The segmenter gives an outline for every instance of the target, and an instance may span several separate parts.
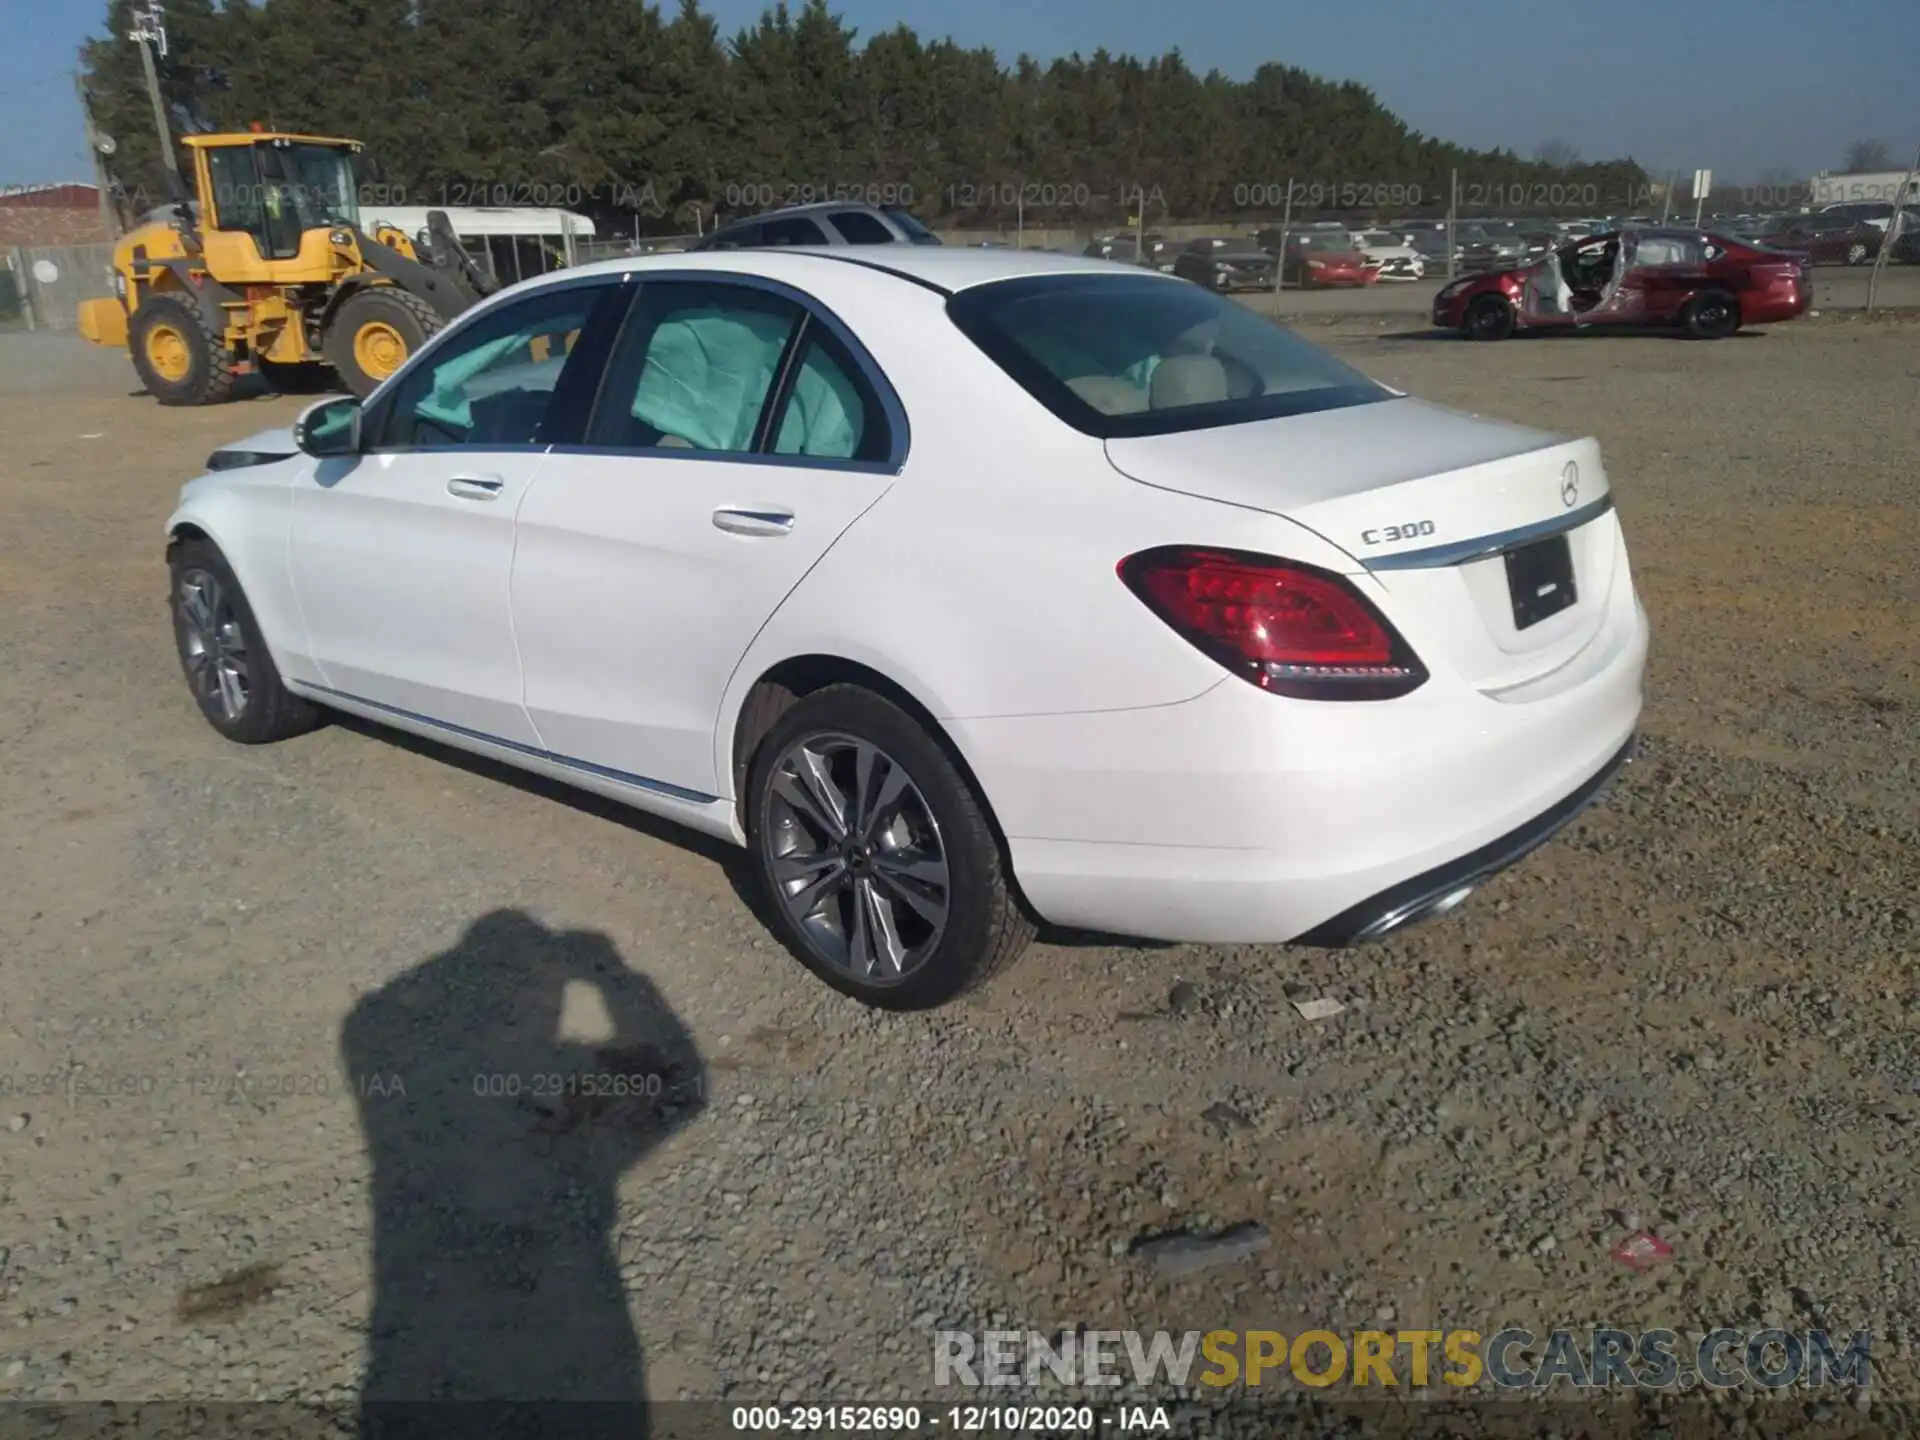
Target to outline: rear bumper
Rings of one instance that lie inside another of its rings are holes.
[[[946,721],[950,733],[978,775],[1007,837],[1015,878],[1037,912],[1055,925],[1193,943],[1352,943],[1396,905],[1418,907],[1523,856],[1592,798],[1583,789],[1614,769],[1638,727],[1648,635],[1645,613],[1624,585],[1611,619],[1576,663],[1578,679],[1535,699],[1497,699],[1442,676],[1399,700],[1348,705],[1286,700],[1229,677],[1191,702],[1142,710]]]
[[[1296,939],[1293,943],[1324,948],[1341,948],[1378,940],[1411,924],[1452,909],[1471,889],[1531,854],[1599,798],[1606,785],[1633,759],[1637,739],[1631,738],[1605,765],[1579,788],[1531,820],[1473,852],[1410,879],[1350,908]]]

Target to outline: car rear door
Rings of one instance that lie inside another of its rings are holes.
[[[583,341],[598,314],[603,325],[618,321],[620,282],[612,279],[548,287],[476,317],[422,354],[366,415],[367,449],[360,455],[320,461],[294,494],[289,564],[313,659],[327,687],[345,698],[517,745],[538,745],[525,711],[508,599],[517,510],[544,462],[549,434],[594,363]]]
[[[645,280],[620,333],[582,446],[556,446],[521,510],[512,577],[512,609],[524,669],[526,706],[549,751],[691,799],[727,795],[732,783],[715,765],[715,726],[725,686],[760,628],[821,556],[891,485],[905,454],[905,418],[883,377],[846,329],[791,289],[706,272]]]

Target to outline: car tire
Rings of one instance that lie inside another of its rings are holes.
[[[1854,241],[1849,244],[1845,254],[1845,263],[1851,266],[1864,265],[1869,257],[1869,248],[1864,242]]]
[[[1727,339],[1739,330],[1742,322],[1737,299],[1726,291],[1715,290],[1702,292],[1689,301],[1682,314],[1682,325],[1689,338],[1701,340]]]
[[[748,769],[744,818],[754,877],[767,922],[795,957],[828,985],[876,1009],[930,1009],[980,985],[1019,955],[1036,933],[1009,880],[1009,865],[983,801],[953,755],[911,715],[873,690],[836,683],[800,698],[778,718],[758,745]]]
[[[1512,305],[1501,296],[1488,294],[1475,298],[1470,304],[1464,318],[1463,330],[1468,338],[1479,341],[1503,340],[1511,336],[1514,330],[1514,317]]]
[[[343,301],[328,323],[323,345],[326,358],[350,393],[363,400],[419,350],[444,324],[439,312],[421,298],[394,285],[364,288]]]
[[[256,745],[282,741],[315,728],[323,718],[318,707],[285,689],[243,590],[224,556],[209,540],[188,539],[170,551],[170,604],[177,648],[189,689],[207,722],[224,737],[239,744]]]
[[[230,397],[236,381],[223,336],[212,335],[195,304],[176,296],[162,294],[146,296],[134,311],[129,327],[129,352],[145,389],[163,406],[195,406],[222,402]]]

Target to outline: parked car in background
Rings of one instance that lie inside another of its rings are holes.
[[[1649,635],[1599,444],[1451,411],[1384,386],[1246,307],[1187,283],[1086,257],[891,244],[846,263],[824,247],[755,248],[584,265],[512,288],[461,315],[370,397],[324,399],[239,462],[189,482],[165,530],[173,640],[192,704],[226,740],[254,746],[294,737],[337,710],[584,790],[736,847],[764,918],[795,957],[828,984],[873,1006],[923,1009],[987,980],[1033,938],[1036,923],[1186,942],[1355,945],[1447,911],[1570,822],[1632,756]],[[993,424],[993,464],[980,463],[982,417]]]
[[[1888,232],[1896,212],[1895,207],[1888,202],[1842,202],[1824,206],[1814,213],[1818,215],[1840,215],[1875,226],[1884,233]]]
[[[1449,247],[1446,229],[1417,228],[1406,232],[1409,246],[1420,256],[1429,274],[1437,270],[1445,272],[1449,263]]]
[[[1355,233],[1352,238],[1354,247],[1379,273],[1379,280],[1383,282],[1405,282],[1424,280],[1426,272],[1426,259],[1409,241],[1409,236],[1385,230],[1366,230]]]
[[[1461,269],[1472,272],[1490,270],[1522,263],[1527,257],[1527,244],[1517,233],[1485,224],[1459,225],[1455,229],[1456,262]]]
[[[1249,290],[1272,290],[1275,285],[1275,260],[1250,237],[1208,237],[1190,241],[1174,258],[1172,274],[1224,293]]]
[[[1082,253],[1089,257],[1110,259],[1163,271],[1171,271],[1177,248],[1156,231],[1137,235],[1131,230],[1095,236]]]
[[[1886,232],[1870,222],[1848,214],[1817,212],[1812,214],[1787,217],[1785,223],[1760,238],[1767,247],[1805,255],[1815,264],[1863,265],[1873,260],[1886,240]]]
[[[1437,293],[1432,310],[1433,324],[1479,340],[1503,339],[1523,329],[1675,326],[1697,339],[1728,337],[1746,325],[1783,322],[1806,312],[1811,299],[1811,276],[1802,257],[1759,248],[1714,233],[1658,227],[1593,236],[1564,246],[1534,264],[1456,280]]]
[[[1380,277],[1379,270],[1358,247],[1354,237],[1344,230],[1316,230],[1288,238],[1286,253],[1281,263],[1283,279],[1303,287],[1353,287],[1374,284]]]
[[[857,246],[887,244],[940,245],[940,239],[906,209],[854,203],[822,203],[782,208],[724,224],[687,247],[691,251],[700,251],[797,246]]]

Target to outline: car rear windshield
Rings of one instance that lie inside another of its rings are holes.
[[[1196,284],[1148,275],[1048,275],[995,282],[960,291],[947,305],[956,326],[1027,391],[1069,425],[1102,439],[1175,433],[1394,399],[1391,392],[1275,323]]]

